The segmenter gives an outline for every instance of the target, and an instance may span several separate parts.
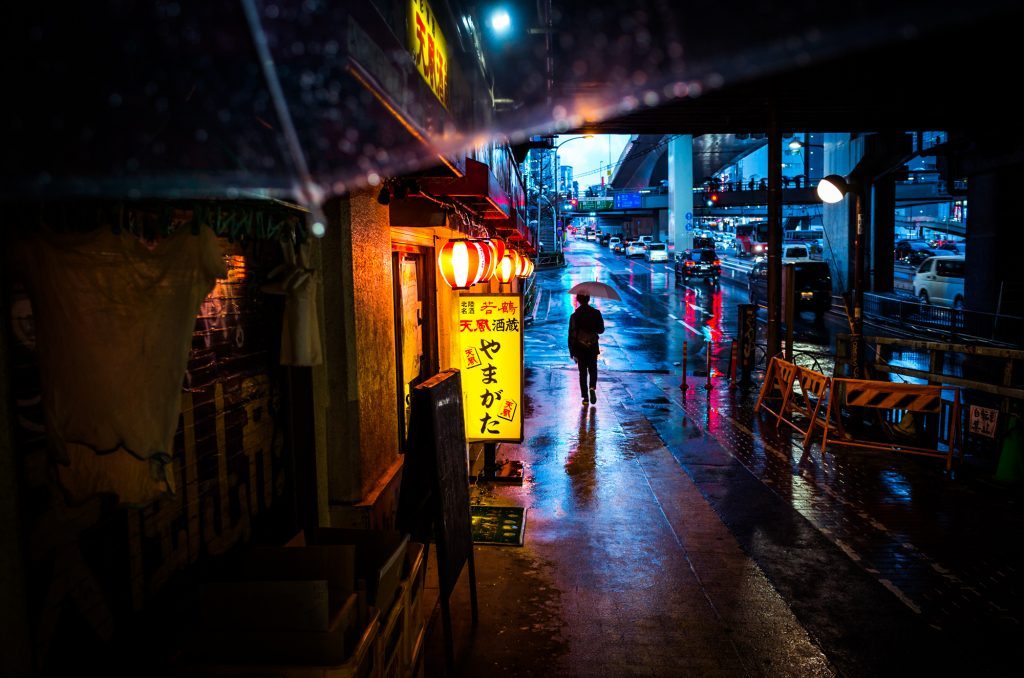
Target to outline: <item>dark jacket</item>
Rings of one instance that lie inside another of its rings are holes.
[[[569,354],[574,358],[580,355],[595,355],[599,354],[598,336],[605,331],[604,321],[600,311],[586,304],[579,306],[570,318],[568,340]]]

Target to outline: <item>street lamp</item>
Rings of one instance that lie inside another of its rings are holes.
[[[863,326],[864,267],[863,258],[863,198],[860,185],[851,178],[833,174],[825,177],[818,183],[817,194],[822,201],[829,204],[839,203],[847,195],[852,197],[856,218],[856,227],[854,244],[853,315],[851,322],[850,360],[853,378],[863,378],[863,347],[862,342]]]
[[[557,229],[558,219],[558,206],[560,202],[560,187],[559,189],[560,178],[558,175],[558,149],[562,146],[572,141],[579,139],[586,139],[595,137],[591,134],[585,134],[567,139],[554,146],[554,177],[556,194],[556,198],[554,202],[553,231],[553,236],[556,252],[561,250],[561,243],[558,239],[558,233]]]

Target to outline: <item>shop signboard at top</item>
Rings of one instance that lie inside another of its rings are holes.
[[[448,58],[446,42],[435,14],[427,0],[410,0],[410,11],[408,19],[408,48],[417,69],[441,104],[448,108]]]
[[[460,358],[459,366],[462,374],[463,402],[467,440],[490,442],[521,442],[523,436],[522,407],[522,392],[523,344],[521,294],[490,294],[486,295],[462,295],[459,302],[458,327]]]

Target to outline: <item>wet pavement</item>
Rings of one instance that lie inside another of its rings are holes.
[[[464,585],[458,586],[455,604],[460,675],[845,675],[864,676],[927,671],[1014,674],[1021,660],[1024,501],[1019,490],[990,481],[992,460],[971,460],[954,480],[945,476],[937,460],[841,450],[823,457],[817,445],[805,452],[790,436],[763,425],[750,414],[757,393],[730,389],[719,376],[712,391],[703,390],[704,377],[695,374],[685,395],[679,388],[682,343],[687,342],[691,373],[703,373],[705,337],[728,338],[735,330],[735,304],[746,301],[742,288],[677,288],[666,265],[623,260],[592,244],[572,243],[566,269],[539,272],[540,302],[526,336],[526,438],[521,445],[501,445],[498,456],[523,460],[527,477],[522,487],[483,483],[474,488],[474,502],[529,508],[524,547],[476,546],[482,624],[471,634]],[[588,278],[610,283],[622,294],[622,302],[596,302],[606,317],[596,405],[580,406],[577,373],[565,347],[565,329],[573,306],[568,287]],[[825,336],[806,350],[827,361],[829,340]],[[443,673],[435,652],[427,674]],[[807,330],[830,336],[831,328]]]

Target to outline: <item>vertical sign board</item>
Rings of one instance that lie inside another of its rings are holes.
[[[463,295],[459,302],[458,328],[466,436],[469,441],[496,442],[519,442],[523,439],[522,402],[522,377],[523,355],[522,314],[521,294],[489,294],[485,295]]]
[[[410,11],[408,21],[408,48],[417,69],[439,101],[447,108],[448,100],[448,59],[446,43],[437,18],[427,0],[410,0]]]
[[[399,500],[398,523],[399,529],[428,544],[432,535],[436,542],[439,584],[449,672],[453,672],[454,664],[452,629],[449,600],[464,565],[468,564],[471,605],[474,625],[478,617],[475,569],[473,557],[468,475],[460,373],[456,370],[447,370],[428,379],[413,390],[407,454]]]

